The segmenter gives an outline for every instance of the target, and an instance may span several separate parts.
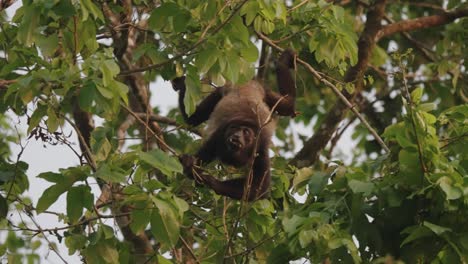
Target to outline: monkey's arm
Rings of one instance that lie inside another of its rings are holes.
[[[211,175],[207,174],[204,170],[196,166],[192,166],[188,168],[183,169],[189,177],[191,177],[213,189],[217,194],[230,197],[239,200],[243,198],[245,183],[247,179],[247,176],[241,178],[223,181],[221,181]],[[261,155],[256,158],[253,167],[252,181],[247,198],[247,200],[252,201],[267,197],[271,179],[269,159],[268,156]],[[186,163],[184,167],[190,164]]]
[[[185,80],[185,76],[181,76],[183,77],[178,77],[172,80],[172,85],[174,90],[179,92],[179,107],[183,117],[186,123],[193,126],[197,126],[207,120],[214,109],[216,105],[222,97],[222,93],[220,88],[216,88],[216,90],[211,93],[197,106],[195,111],[192,115],[188,116],[185,109],[184,100],[186,89]]]
[[[276,73],[279,90],[280,94],[274,92],[270,90],[266,90],[266,96],[265,100],[268,106],[272,108],[276,105],[275,111],[280,115],[287,116],[296,116],[295,107],[296,91],[295,86],[295,82],[290,70],[294,68],[294,53],[291,49],[286,49],[282,54],[279,59],[276,66]]]

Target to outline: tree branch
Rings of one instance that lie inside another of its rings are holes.
[[[381,29],[376,36],[376,41],[378,41],[382,38],[393,34],[401,32],[405,32],[423,29],[443,25],[452,22],[456,19],[468,16],[468,9],[460,9],[450,12],[443,13],[438,15],[427,16],[409,20],[400,21],[386,26]]]
[[[344,96],[346,100],[337,101],[330,110],[319,128],[309,140],[305,143],[303,148],[297,153],[292,163],[300,167],[312,165],[318,160],[319,154],[326,146],[330,140],[336,128],[347,112],[348,108],[355,113],[364,125],[368,128],[370,132],[380,144],[385,151],[389,153],[389,150],[377,133],[358,112],[349,101],[353,99],[355,95],[361,91],[363,87],[363,79],[371,53],[375,45],[376,36],[381,27],[381,21],[383,17],[387,0],[376,0],[374,5],[369,7],[366,24],[364,30],[361,35],[358,42],[358,60],[357,64],[349,68],[345,75],[344,80],[355,84],[355,93],[351,94],[344,92]]]

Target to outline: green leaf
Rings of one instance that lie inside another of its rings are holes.
[[[84,248],[87,242],[87,237],[81,234],[74,234],[67,236],[65,239],[65,244],[67,247],[69,251],[68,253],[71,255],[78,251],[79,251]]]
[[[283,228],[288,235],[289,236],[291,236],[297,233],[298,232],[298,228],[303,225],[307,218],[296,215],[294,215],[290,218],[286,218],[288,217],[283,218],[282,222]]]
[[[399,158],[398,156],[400,170],[403,175],[405,175],[404,179],[407,183],[412,185],[415,184],[420,184],[422,175],[421,165],[418,154],[416,149],[408,150],[404,149],[399,152]]]
[[[259,5],[257,1],[248,1],[247,3],[243,5],[240,11],[240,13],[243,17],[245,14],[245,22],[247,26],[251,25],[255,18],[258,14],[259,10]]]
[[[184,104],[186,108],[187,114],[191,114],[195,111],[197,99],[201,98],[200,97],[201,89],[201,83],[198,77],[198,74],[190,70],[187,75],[186,78],[186,84],[187,88],[184,100]]]
[[[18,42],[22,43],[28,47],[32,45],[35,41],[35,32],[39,27],[40,17],[40,13],[37,9],[36,10],[37,6],[33,4],[25,7],[24,12],[23,20],[20,24],[18,29],[17,38]]]
[[[100,94],[104,97],[108,99],[113,99],[114,94],[110,88],[111,87],[105,87],[101,85],[97,84],[96,83],[96,87]]]
[[[39,35],[36,40],[37,45],[45,56],[52,57],[59,46],[59,39],[57,35],[51,35],[46,37],[41,35]]]
[[[98,251],[100,257],[101,257],[108,263],[120,263],[119,260],[119,254],[117,250],[113,246],[108,243],[97,243],[99,244],[96,244],[97,253]]]
[[[178,5],[172,2],[167,2],[160,5],[160,6],[153,10],[148,21],[150,28],[158,29],[162,29],[168,22],[168,18],[172,16],[177,14],[179,8]]]
[[[271,250],[266,263],[271,264],[280,264],[289,263],[290,260],[294,260],[295,256],[288,250],[288,245],[286,244],[280,244],[275,247],[275,248]]]
[[[111,85],[114,89],[117,95],[123,100],[126,105],[128,105],[128,97],[127,95],[129,90],[127,86],[127,85],[124,84],[120,82],[112,80]]]
[[[97,91],[96,87],[94,83],[89,82],[84,85],[79,91],[79,97],[78,95],[79,104],[80,108],[81,108],[86,111],[90,111],[94,100],[97,95]]]
[[[314,172],[312,168],[308,167],[304,167],[306,168],[297,169],[294,176],[292,185],[293,185],[294,188],[297,188],[300,184],[305,182],[310,179],[313,175]]]
[[[114,78],[120,71],[120,69],[118,65],[112,60],[105,60],[100,66],[100,68],[99,68],[103,75],[102,81],[103,79],[103,85],[107,87],[108,86],[113,83],[114,79]]]
[[[61,0],[54,6],[53,11],[58,15],[62,17],[67,18],[72,16],[76,14],[76,11],[71,0]]]
[[[198,53],[196,59],[196,66],[197,64],[199,70],[201,74],[208,72],[215,62],[216,62],[217,58],[219,52],[217,50],[215,46],[209,45],[208,44],[207,48]]]
[[[257,48],[254,44],[249,41],[248,42],[245,48],[241,49],[241,55],[246,61],[250,62],[254,62],[258,59],[259,53]]]
[[[102,164],[98,169],[95,174],[95,177],[100,178],[107,182],[111,182],[118,183],[124,182],[126,179],[126,173],[120,169],[111,167],[109,164]]]
[[[160,170],[164,174],[171,177],[175,173],[182,173],[182,166],[178,160],[174,156],[170,156],[166,153],[158,149],[156,149],[149,152],[139,152],[139,156],[141,160],[154,167]]]
[[[90,12],[92,16],[96,19],[98,19],[98,18],[102,21],[104,21],[104,17],[102,13],[98,7],[90,0],[80,0],[80,6],[82,9],[83,14],[83,18],[82,21],[84,21],[88,19],[88,15]]]
[[[348,183],[348,185],[353,192],[354,193],[364,193],[364,195],[369,195],[373,192],[374,188],[374,184],[370,182],[365,182],[354,180],[350,180]]]
[[[446,195],[448,201],[449,200],[455,200],[460,198],[463,196],[463,192],[461,189],[454,186],[453,187],[452,181],[449,177],[443,176],[445,177],[441,177],[437,182]]]
[[[165,244],[169,247],[174,247],[179,239],[179,233],[180,231],[178,222],[176,217],[171,207],[168,203],[164,201],[159,199],[155,199],[156,205],[158,208],[158,210],[153,210],[151,217],[151,230],[154,236],[158,238],[161,242]]]
[[[99,233],[100,231],[104,238],[105,239],[111,239],[115,237],[114,231],[113,227],[109,226],[110,225],[101,224],[100,226]]]
[[[310,179],[308,184],[311,196],[312,195],[318,195],[323,189],[327,184],[329,178],[329,174],[322,172],[315,172]]]
[[[411,92],[411,98],[414,104],[419,104],[423,94],[423,88],[421,87],[416,88],[414,91]]]
[[[85,179],[82,174],[77,171],[72,169],[67,171],[63,170],[63,174],[49,173],[44,173],[37,176],[49,180],[53,180],[57,183],[46,189],[38,201],[36,208],[38,215],[46,210],[58,199],[60,195],[69,190],[73,184],[77,181]],[[76,171],[77,173],[73,173]]]
[[[446,232],[452,232],[452,229],[433,224],[427,221],[425,221],[424,220],[423,225],[431,230],[431,231],[440,236],[441,235]]]
[[[92,210],[93,206],[94,197],[89,186],[83,185],[73,187],[68,191],[67,196],[67,214],[69,218],[72,223],[76,223],[82,215],[83,208],[87,208],[88,210]]]
[[[28,126],[29,124],[27,132],[28,134],[35,128],[40,124],[40,122],[42,119],[47,113],[48,108],[44,105],[39,104],[37,108],[34,112],[29,119]]]
[[[424,226],[411,226],[400,232],[403,233],[403,234],[408,232],[409,236],[407,236],[401,244],[400,247],[403,247],[404,245],[421,238],[432,236],[433,236],[433,232],[428,228]]]
[[[53,106],[49,106],[47,110],[47,117],[48,117],[46,122],[49,132],[53,133],[53,132],[57,131],[57,130],[59,126],[59,120],[56,114],[55,110]]]
[[[132,213],[132,218],[131,216],[132,222],[130,223],[130,227],[135,234],[139,234],[141,232],[145,230],[145,229],[148,225],[150,221],[152,212],[155,209],[149,209],[141,208],[143,209],[138,208],[137,210],[133,210]]]
[[[108,138],[108,129],[106,129],[102,127],[97,127],[93,132],[91,140],[91,146],[94,157],[96,161],[102,161],[106,160],[109,156],[112,150],[112,145]]]

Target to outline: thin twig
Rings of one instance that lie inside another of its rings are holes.
[[[147,122],[146,122],[139,117],[137,113],[133,112],[132,110],[122,103],[121,106],[130,114],[134,117],[135,117],[137,121],[138,121],[143,125],[144,125],[149,132],[154,136],[159,143],[165,147],[173,154],[177,156],[178,156],[177,152],[169,146],[147,125]]]
[[[414,119],[414,114],[413,110],[414,106],[414,102],[412,101],[407,82],[405,69],[403,65],[402,66],[400,61],[400,67],[402,75],[403,82],[403,86],[406,99],[408,102],[408,113],[410,117],[411,123],[414,133],[418,151],[418,155],[422,171],[424,176],[428,171],[425,164],[423,155],[421,143],[419,139],[418,133],[415,120]]]
[[[45,235],[45,230],[41,228],[39,224],[36,221],[32,215],[28,214],[31,220],[38,229],[38,232],[41,233],[48,244],[50,249],[63,261],[63,263],[69,264],[68,263],[64,258],[58,251],[48,238],[46,234]]]
[[[200,263],[199,259],[198,259],[193,251],[188,244],[183,238],[180,234],[179,237],[179,238],[182,242],[184,246],[188,251],[192,257],[195,261],[196,263]]]

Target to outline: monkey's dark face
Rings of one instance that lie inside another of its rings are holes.
[[[228,153],[228,155],[231,160],[226,162],[236,165],[245,165],[245,164],[251,156],[255,143],[255,131],[251,128],[247,126],[241,125],[232,124],[227,127],[224,133],[224,145],[226,149],[225,153]]]

